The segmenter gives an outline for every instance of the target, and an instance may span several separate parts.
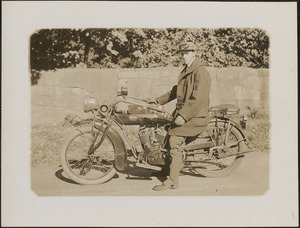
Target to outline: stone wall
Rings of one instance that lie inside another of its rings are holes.
[[[101,103],[109,103],[115,98],[116,92],[126,80],[128,85],[129,95],[143,98],[156,97],[168,91],[177,81],[181,68],[174,67],[172,68],[130,69],[87,69],[83,68],[63,69],[55,71],[41,72],[41,76],[37,84],[31,87],[32,115],[32,124],[53,123],[62,122],[68,114],[72,115],[76,114],[82,118],[86,118],[89,114],[83,113],[83,99],[84,95],[91,94],[97,96]],[[266,69],[261,69],[241,68],[236,67],[232,68],[207,68],[211,75],[212,82],[210,100],[211,106],[226,103],[235,104],[240,107],[242,113],[248,112],[245,106],[256,107],[265,107],[266,111],[269,106],[269,71]],[[165,106],[168,111],[173,111],[176,100]]]

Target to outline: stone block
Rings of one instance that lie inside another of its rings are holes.
[[[156,97],[165,93],[171,89],[173,85],[177,84],[177,79],[182,67],[169,67],[167,68],[131,69],[88,69],[84,68],[68,69],[62,69],[55,71],[41,72],[41,77],[37,85],[31,87],[32,116],[33,122],[51,122],[60,121],[69,113],[80,113],[86,115],[83,111],[83,99],[84,95],[95,95],[99,100],[100,104],[109,104],[115,99],[116,92],[126,80],[129,91],[129,95],[144,98]],[[212,82],[210,97],[210,106],[228,103],[242,106],[241,109],[245,109],[245,106],[256,107],[269,107],[269,69],[257,69],[233,67],[231,68],[216,68],[208,67]],[[170,113],[174,110],[176,101],[174,101],[164,106]]]
[[[50,95],[39,93],[32,91],[31,92],[31,104],[41,106],[46,106],[50,107],[53,106],[52,98],[51,95]]]
[[[265,69],[261,68],[263,69],[258,69],[258,76],[261,77],[269,77],[269,69]]]
[[[84,88],[88,93],[93,94],[97,93],[108,94],[115,94],[116,88],[115,90],[115,85],[117,82],[118,70],[100,69],[102,70],[92,70],[84,69],[86,70],[70,69],[59,69],[56,73],[52,72],[42,72],[42,76],[38,83],[38,86],[56,86],[70,88]]]
[[[43,124],[64,123],[65,117],[70,116],[75,117],[76,115],[80,119],[85,119],[90,117],[92,115],[89,113],[85,113],[82,111],[78,111],[70,109],[54,107],[48,107],[44,106],[32,105],[31,108],[31,125],[42,124]]]
[[[52,96],[53,105],[56,107],[64,108],[74,110],[78,110],[78,111],[83,109],[83,106],[84,96],[89,94],[85,89],[75,88],[66,88],[58,87],[55,92]]]

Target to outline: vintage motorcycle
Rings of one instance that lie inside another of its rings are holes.
[[[75,126],[74,132],[69,135],[63,144],[60,155],[61,165],[68,177],[79,184],[100,184],[108,181],[113,178],[117,171],[122,172],[126,171],[130,160],[134,167],[149,169],[157,172],[168,166],[170,160],[168,154],[168,129],[173,123],[172,115],[165,111],[161,105],[151,104],[145,99],[129,96],[127,87],[122,87],[115,101],[110,105],[100,105],[96,97],[86,95],[84,99],[84,112],[92,112],[92,117],[84,120],[70,122]],[[222,177],[228,175],[239,166],[245,154],[252,151],[248,144],[247,138],[243,129],[230,116],[238,114],[240,110],[237,106],[225,104],[210,108],[211,119],[205,131],[190,142],[186,142],[183,148],[182,157],[183,157],[182,172],[207,177]],[[136,133],[130,132],[135,127]]]

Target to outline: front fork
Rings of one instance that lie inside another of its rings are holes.
[[[92,142],[88,151],[88,155],[92,155],[95,151],[95,150],[99,148],[103,142],[112,123],[111,114],[111,112],[110,111],[102,122],[100,127],[99,127],[97,132]],[[95,143],[100,134],[101,131],[105,123],[106,126],[105,129],[103,133],[99,142],[95,145]],[[92,124],[93,130],[95,127],[95,122],[94,119]]]
[[[118,132],[122,132],[123,138],[128,144],[135,159],[138,159],[137,152],[132,142],[129,138],[125,128],[115,120],[115,116],[114,116],[110,113],[108,113],[104,119],[100,121],[97,121],[93,120],[92,124],[93,130],[95,127],[98,131],[95,136],[92,142],[88,151],[88,155],[92,155],[95,151],[96,149],[100,147],[104,140],[108,132],[110,127],[112,127],[113,124],[115,124],[119,127],[120,131]],[[95,141],[96,142],[102,128],[105,127],[103,134],[101,137],[100,141],[95,145]],[[101,122],[101,125],[95,123],[97,122],[97,123]]]

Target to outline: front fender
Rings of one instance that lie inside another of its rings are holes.
[[[111,127],[108,129],[108,133],[112,141],[113,141],[115,152],[114,167],[115,165],[116,170],[121,171],[125,171],[127,167],[127,153],[125,143],[121,136],[120,135],[114,128]],[[94,124],[95,129],[101,130],[101,125],[103,131],[107,126],[107,124],[100,120],[88,119],[86,119],[73,124],[76,128],[77,127],[84,125],[89,125]]]

